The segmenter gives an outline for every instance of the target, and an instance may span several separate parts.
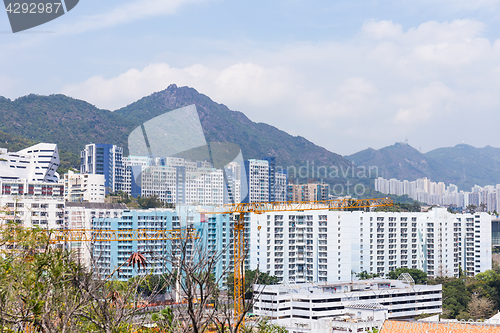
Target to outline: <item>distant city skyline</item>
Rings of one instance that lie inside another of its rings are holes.
[[[492,184],[484,186],[474,185],[470,191],[459,190],[458,186],[452,183],[446,184],[443,182],[433,182],[428,177],[419,178],[414,181],[404,180],[399,180],[395,178],[387,179],[379,176],[374,183],[374,189],[385,194],[392,194],[400,196],[407,195],[411,198],[420,202],[431,205],[450,206],[465,209],[470,205],[474,205],[480,211],[484,205],[485,212],[498,212],[500,209],[500,184]]]

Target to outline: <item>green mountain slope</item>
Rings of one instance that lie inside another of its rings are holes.
[[[101,110],[84,101],[78,100],[62,95],[39,96],[31,94],[12,101],[5,98],[0,98],[0,130],[18,137],[40,142],[54,142],[58,144],[63,162],[75,166],[79,165],[79,153],[85,144],[92,142],[105,142],[123,145],[132,125],[129,121],[118,115],[106,110]]]
[[[328,176],[332,167],[347,171],[347,177],[343,177],[341,172],[337,172],[338,178],[324,179],[332,183],[343,183],[348,178],[352,178],[351,163],[342,157],[314,144],[300,136],[292,136],[270,125],[252,122],[243,113],[229,110],[225,105],[216,103],[206,96],[191,88],[172,85],[165,90],[150,95],[114,112],[99,109],[86,102],[61,95],[53,95],[47,96],[31,95],[12,100],[0,97],[0,130],[9,135],[36,142],[53,142],[58,144],[63,168],[79,167],[79,154],[84,145],[91,142],[117,144],[127,149],[128,135],[137,126],[148,120],[171,110],[192,104],[196,105],[207,141],[212,142],[228,142],[236,144],[240,147],[245,159],[275,156],[277,165],[284,167],[294,166],[297,171],[300,166],[309,165],[308,171],[304,169],[301,178],[313,178],[318,176],[311,174],[312,166],[316,167],[322,166],[328,170]],[[362,178],[360,181],[368,185],[372,182]]]
[[[14,151],[18,151],[38,143],[39,142],[23,138],[18,137],[4,132],[0,131],[0,148],[7,148],[7,150],[11,152]]]
[[[442,181],[448,184],[453,183],[463,190],[469,191],[473,185],[492,185],[500,183],[500,149],[489,146],[482,148],[477,148],[467,145],[461,144],[454,147],[439,148],[424,154],[404,143],[398,143],[394,145],[375,150],[370,148],[346,157],[356,165],[377,166],[379,170],[379,176],[389,179],[391,178],[413,180],[423,177],[427,177],[436,182]]]
[[[378,167],[379,176],[386,178],[407,179],[412,180],[423,177],[428,177],[430,174],[428,159],[420,152],[407,144],[401,143],[396,144],[377,150],[370,148],[346,157],[348,160],[353,161],[356,166],[374,166]]]
[[[433,177],[437,179],[445,179],[449,182],[456,184],[461,188],[468,190],[475,184],[482,186],[500,184],[500,149],[488,146],[483,148],[476,148],[465,144],[461,144],[454,147],[440,148],[424,154],[433,161]]]
[[[284,167],[304,165],[308,161],[310,165],[330,167],[334,165],[346,169],[350,166],[350,162],[346,160],[341,156],[316,145],[300,136],[295,137],[268,124],[251,122],[242,112],[232,111],[224,105],[216,103],[207,96],[199,93],[192,88],[170,85],[167,89],[153,94],[114,112],[115,113],[138,125],[167,111],[193,104],[197,106],[199,117],[208,142],[228,142],[237,144],[241,149],[245,159],[256,158],[261,158],[265,156],[276,156],[276,164]]]

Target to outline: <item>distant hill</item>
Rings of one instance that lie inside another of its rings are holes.
[[[114,112],[97,108],[89,103],[62,95],[41,96],[32,94],[12,100],[0,96],[0,147],[6,147],[11,151],[16,151],[38,142],[53,142],[59,145],[62,169],[79,166],[79,154],[84,145],[91,142],[117,144],[127,149],[128,134],[138,125],[166,112],[195,103],[208,142],[228,142],[236,144],[241,148],[245,159],[275,156],[277,165],[285,167],[292,166],[296,168],[308,166],[309,173],[304,169],[303,178],[319,178],[310,172],[313,166],[327,168],[329,176],[333,166],[338,169],[338,178],[323,179],[333,184],[357,177],[356,182],[369,186],[373,186],[373,179],[359,178],[357,171],[352,173],[351,162],[360,167],[377,167],[379,177],[413,180],[422,177],[428,177],[432,180],[455,184],[466,191],[476,184],[481,186],[500,183],[500,149],[491,147],[477,148],[465,145],[439,149],[423,154],[407,144],[400,143],[377,150],[370,148],[344,158],[317,145],[300,136],[293,136],[268,124],[253,122],[241,112],[229,110],[224,104],[219,104],[192,88],[170,85],[167,89],[152,94]],[[347,171],[344,177],[342,170]]]
[[[255,158],[259,159],[266,156],[275,156],[277,165],[285,166],[301,166],[308,160],[310,165],[341,166],[345,169],[352,164],[341,156],[331,152],[322,147],[316,145],[301,136],[293,136],[265,123],[256,123],[252,121],[241,112],[233,111],[226,106],[213,101],[207,96],[199,93],[193,88],[170,85],[167,89],[153,94],[114,112],[137,126],[144,122],[168,111],[192,104],[196,105],[200,119],[207,141],[212,142],[228,142],[237,144],[241,149],[245,159]]]
[[[483,148],[477,148],[467,145],[461,144],[454,147],[440,148],[424,154],[405,143],[396,143],[396,144],[377,150],[370,148],[346,157],[349,161],[353,161],[356,166],[378,166],[379,176],[389,179],[391,178],[413,180],[423,177],[427,177],[436,182],[453,183],[463,190],[468,190],[475,185],[485,186],[500,183],[500,149],[488,146]]]
[[[456,184],[461,188],[468,190],[475,184],[482,186],[500,184],[500,148],[496,148],[489,146],[482,148],[476,148],[472,146],[463,144],[459,144],[454,147],[436,149],[425,154],[429,159],[433,161],[433,176],[437,179],[445,179],[449,182]]]
[[[331,152],[299,136],[293,136],[270,125],[251,121],[243,113],[231,110],[224,105],[214,102],[207,96],[199,93],[193,88],[170,85],[167,89],[150,95],[114,112],[97,108],[89,103],[62,95],[41,96],[32,94],[12,100],[0,96],[0,130],[14,138],[36,142],[52,142],[57,143],[61,154],[62,166],[79,168],[79,153],[84,145],[91,142],[116,144],[126,148],[129,133],[137,126],[150,119],[169,111],[192,104],[196,105],[207,141],[212,142],[228,142],[237,144],[241,149],[245,159],[275,156],[277,165],[299,167],[305,165],[330,168],[334,166],[340,169],[347,170],[351,167],[351,163],[340,155]],[[342,182],[346,179],[330,179],[331,182]],[[367,185],[373,182],[362,179]],[[353,174],[349,171],[347,179]]]
[[[0,96],[0,131],[17,137],[40,142],[52,142],[58,144],[63,164],[70,165],[75,167],[79,166],[80,156],[80,151],[86,143],[95,142],[106,142],[124,145],[126,137],[133,126],[129,121],[118,115],[106,110],[99,109],[84,101],[78,100],[62,95],[43,96],[31,94],[12,101]]]
[[[370,148],[361,151],[352,155],[346,157],[349,161],[353,161],[356,166],[374,166],[378,167],[379,176],[386,178],[407,179],[412,180],[423,177],[429,177],[430,173],[429,166],[429,162],[425,155],[407,144],[400,143],[377,150]]]
[[[39,142],[23,138],[18,137],[4,132],[0,131],[0,148],[7,148],[8,152],[13,152],[18,151],[38,143]]]

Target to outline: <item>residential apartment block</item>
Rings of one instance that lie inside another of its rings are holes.
[[[385,275],[399,267],[417,268],[426,272],[431,276],[458,276],[460,268],[469,276],[491,269],[491,216],[485,213],[471,214],[451,214],[443,208],[436,208],[426,213],[406,213],[323,211],[284,212],[268,213],[251,215],[250,234],[250,267],[260,269],[278,277],[280,281],[311,282],[333,283],[339,281],[348,281],[355,278],[355,274],[363,271]]]
[[[247,188],[247,198],[242,198],[242,202],[252,203],[253,202],[265,202],[269,201],[269,166],[268,161],[251,159],[244,162],[244,171],[247,177],[247,183],[243,185]]]
[[[225,174],[226,178],[225,181],[227,185],[224,188],[224,203],[240,203],[242,194],[241,190],[242,170],[241,165],[237,162],[232,162],[225,166]]]
[[[104,219],[117,219],[121,217],[123,211],[128,209],[125,204],[111,203],[81,202],[66,202],[64,212],[64,226],[69,229],[91,230],[93,228],[99,229],[101,224],[105,225]],[[90,242],[70,242],[68,245],[73,254],[74,258],[79,262],[83,264],[87,267],[91,267],[96,263],[93,262],[92,250],[94,245]],[[91,236],[90,233],[87,236],[89,240]],[[100,246],[100,244],[96,244],[95,245]]]
[[[194,168],[183,166],[173,166],[169,165],[161,166],[152,166],[144,168],[141,172],[140,180],[141,196],[151,196],[156,195],[159,199],[168,203],[195,205],[222,205],[224,202],[224,187],[223,170],[213,168],[199,162],[201,167],[196,166],[196,162],[190,162],[195,164]]]
[[[200,214],[195,212],[194,207],[179,207],[175,209],[122,210],[121,214],[95,217],[92,221],[94,229],[115,230],[121,231],[126,230],[145,229],[152,233],[163,230],[178,230],[190,228],[196,229],[196,237],[183,239],[156,239],[152,236],[150,240],[136,241],[112,241],[95,243],[93,249],[93,256],[100,274],[115,274],[118,279],[125,280],[138,275],[151,274],[163,274],[172,271],[175,257],[185,256],[185,260],[194,260],[195,254],[207,254],[207,224],[200,221]],[[144,270],[138,270],[126,264],[131,254],[138,251],[144,254],[148,263],[148,268]]]
[[[288,197],[290,201],[323,201],[329,199],[329,184],[312,182],[313,183],[301,184],[288,184]]]
[[[32,227],[36,226],[45,229],[59,229],[64,228],[64,206],[65,204],[63,196],[25,196],[3,195],[0,198],[0,207],[2,207],[2,212],[0,212],[0,220],[7,221],[13,221],[25,227]]]
[[[64,176],[64,199],[68,202],[104,202],[105,196],[105,176],[98,174],[86,174],[74,173],[71,169]]]
[[[124,174],[124,183],[122,191],[136,197],[141,194],[141,185],[140,187],[141,179],[141,174],[144,169],[154,164],[151,158],[144,156],[129,156],[123,158]]]
[[[123,160],[123,148],[115,145],[107,144],[100,144],[92,143],[85,146],[85,147],[81,152],[81,157],[80,172],[83,174],[100,174],[105,176],[105,184],[106,194],[119,191],[124,189],[124,168],[122,158]]]
[[[277,170],[275,159],[275,157],[266,157],[262,159],[268,162],[268,182],[269,190],[268,188],[269,198],[269,202],[278,202],[287,200],[287,175],[285,170]]]

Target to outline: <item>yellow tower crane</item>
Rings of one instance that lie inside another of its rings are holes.
[[[241,322],[240,327],[244,327],[245,321],[244,315],[245,275],[244,271],[245,245],[245,223],[244,218],[245,214],[251,213],[260,214],[268,212],[297,211],[326,210],[342,210],[392,206],[392,199],[386,198],[378,198],[374,199],[340,199],[321,201],[304,201],[296,202],[292,201],[278,202],[267,202],[245,203],[229,204],[211,209],[201,211],[202,214],[239,214],[238,219],[234,221],[233,232],[234,256],[234,317],[236,323]]]
[[[393,202],[390,198],[376,198],[374,199],[340,199],[321,201],[301,201],[242,203],[225,205],[208,209],[202,209],[199,213],[208,215],[215,214],[239,214],[238,218],[234,221],[233,232],[234,258],[234,317],[236,323],[240,322],[240,328],[244,327],[245,322],[244,313],[245,278],[243,261],[245,257],[245,226],[244,215],[250,213],[260,214],[268,212],[299,211],[324,210],[343,210],[392,206]],[[51,243],[70,242],[86,242],[154,240],[199,239],[196,230],[192,228],[184,228],[175,230],[160,230],[140,229],[118,230],[92,229],[67,229],[51,230]]]

